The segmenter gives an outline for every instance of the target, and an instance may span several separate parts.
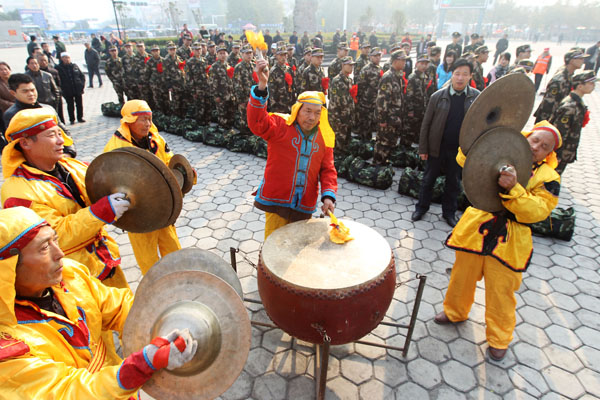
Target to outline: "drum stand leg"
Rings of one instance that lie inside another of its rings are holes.
[[[411,317],[406,336],[405,342],[402,354],[405,358],[408,352],[416,322],[419,309],[427,277],[424,275],[418,275],[419,283]]]
[[[329,341],[325,340],[323,344],[315,344],[315,363],[314,374],[316,382],[315,388],[316,400],[323,400],[325,397],[325,391],[327,379],[329,356],[330,345]]]

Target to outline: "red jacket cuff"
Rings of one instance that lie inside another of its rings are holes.
[[[142,350],[132,354],[125,359],[117,372],[117,381],[120,387],[125,390],[132,390],[141,386],[150,379],[154,371],[146,360]]]
[[[105,223],[110,224],[114,222],[116,215],[110,203],[109,197],[105,196],[92,205],[90,206],[90,210],[93,215],[97,218]]]

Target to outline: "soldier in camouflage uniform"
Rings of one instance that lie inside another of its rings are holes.
[[[231,66],[235,68],[235,67],[241,60],[240,51],[241,45],[239,41],[237,41],[232,44],[232,49],[227,59],[227,63]]]
[[[209,78],[210,88],[213,95],[218,116],[218,122],[221,127],[225,129],[232,128],[235,111],[235,97],[233,86],[233,68],[228,65],[226,61],[228,55],[226,46],[222,44],[217,47],[217,59],[210,69],[210,76]]]
[[[200,41],[201,49],[201,53],[202,57],[205,61],[206,63],[206,57],[208,53],[207,46],[207,42],[203,40]]]
[[[567,97],[562,100],[560,105],[550,118],[549,122],[553,124],[561,133],[563,144],[556,152],[559,163],[555,169],[557,173],[562,174],[568,164],[577,160],[577,151],[580,139],[582,126],[583,128],[589,120],[589,112],[583,100],[583,96],[593,92],[597,79],[593,70],[589,71],[581,71],[574,74],[572,78],[572,83],[574,88]]]
[[[394,43],[391,47],[389,53],[391,54],[396,51],[399,50],[403,50],[403,46],[402,43],[397,42],[399,43]],[[383,65],[383,69],[384,73],[388,71],[391,67],[391,56],[390,59]]]
[[[569,95],[572,85],[571,80],[573,73],[583,65],[584,59],[587,55],[579,48],[573,48],[564,55],[565,66],[557,71],[547,85],[544,96],[538,108],[534,114],[536,123],[544,120],[548,120],[560,104],[563,98]]]
[[[208,51],[206,57],[205,55],[205,60],[208,68],[209,65],[210,66],[215,63],[216,59],[216,46],[214,42],[210,41],[209,41],[207,45],[207,47]]]
[[[489,56],[489,52],[488,47],[484,45],[479,47],[474,51],[476,56],[473,65],[473,76],[472,78],[476,86],[479,91],[483,91],[486,86],[486,79],[483,73],[483,64],[487,61]]]
[[[419,143],[419,138],[421,125],[427,105],[428,98],[427,93],[427,86],[430,81],[426,73],[429,65],[429,59],[426,55],[422,55],[417,60],[414,72],[409,76],[406,89],[406,107],[405,134],[401,136],[400,141],[404,147],[408,147],[414,143]]]
[[[426,73],[429,79],[427,90],[427,99],[429,99],[433,93],[437,92],[437,68],[440,64],[441,52],[442,48],[438,46],[434,46],[429,49],[429,59],[430,61]]]
[[[293,75],[295,85],[297,86],[298,68],[298,64],[296,58],[294,57],[295,47],[293,44],[288,44],[287,47],[287,63],[291,69],[292,71],[292,77]]]
[[[464,47],[464,53],[470,53],[468,52],[474,53],[476,49],[476,48],[480,46],[479,41],[480,43],[480,38],[478,34],[477,33],[473,33],[470,37],[472,42],[468,45]]]
[[[518,46],[516,49],[516,56],[514,64],[510,66],[507,73],[513,72],[512,71],[512,70],[519,67],[519,63],[521,60],[530,59],[531,53],[531,48],[529,44],[525,44],[525,45]]]
[[[532,70],[534,66],[534,65],[533,61],[526,59],[522,60],[521,59],[518,63],[508,74],[519,73],[525,74],[525,75],[529,74]]]
[[[137,52],[134,57],[134,71],[137,76],[138,92],[140,94],[140,98],[146,101],[149,105],[151,109],[157,109],[155,105],[151,89],[148,81],[146,81],[146,63],[151,57],[147,52],[146,54],[145,45],[142,41],[136,44]]]
[[[355,112],[355,101],[354,97],[351,93],[353,85],[350,77],[355,63],[351,56],[346,56],[341,61],[342,67],[341,71],[332,81],[330,91],[330,99],[328,107],[328,120],[336,135],[336,143],[334,151],[337,154],[346,154],[348,149],[348,144],[351,138],[351,129],[353,124]]]
[[[191,49],[192,38],[189,34],[185,34],[183,37],[183,45],[178,48],[176,53],[179,58],[183,61],[187,61],[188,59],[192,57],[192,47]]]
[[[139,76],[137,73],[135,66],[135,57],[133,51],[133,47],[131,42],[127,42],[124,46],[126,53],[121,59],[122,64],[123,68],[123,82],[125,95],[126,95],[128,100],[141,98],[139,93],[138,86]]]
[[[356,62],[354,69],[354,84],[358,83],[358,79],[361,69],[369,63],[369,54],[371,50],[371,46],[366,42],[361,45],[361,53],[359,57]]]
[[[303,56],[303,60],[299,67],[298,68],[297,74],[300,79],[301,77],[303,72],[310,64],[310,62],[312,54],[312,48],[307,46],[304,50]]]
[[[323,85],[325,78],[323,70],[321,66],[324,54],[322,49],[318,48],[313,48],[311,55],[311,64],[303,71],[301,79],[299,93],[302,93],[306,91],[314,91],[326,93],[327,92]]]
[[[371,140],[372,136],[372,132],[376,129],[375,112],[375,104],[378,94],[379,83],[384,71],[379,65],[381,58],[381,51],[379,47],[374,47],[369,54],[370,60],[368,64],[362,68],[357,81],[358,88],[356,114],[357,115],[356,122],[357,128],[359,132],[365,140]]]
[[[240,124],[240,133],[246,135],[252,135],[252,132],[248,129],[246,109],[251,87],[256,84],[253,77],[254,64],[252,60],[253,56],[253,50],[250,45],[246,45],[241,49],[242,61],[235,66],[234,71],[234,88],[237,105],[237,111]]]
[[[291,113],[291,107],[295,102],[296,98],[293,83],[292,69],[287,64],[287,48],[286,44],[282,42],[278,46],[275,52],[276,63],[269,71],[268,85],[269,89],[269,98],[268,111],[287,114]]]
[[[163,81],[163,60],[160,54],[160,48],[156,45],[151,48],[151,58],[146,63],[145,75],[144,79],[149,85],[151,89],[154,103],[158,110],[164,114],[168,114],[170,112],[169,107],[169,102],[168,93],[164,90]]]
[[[328,76],[330,80],[333,80],[340,72],[342,68],[342,59],[348,55],[349,48],[346,42],[340,42],[337,46],[337,57],[332,62],[328,68]]]
[[[172,41],[167,46],[168,53],[163,62],[163,87],[169,96],[171,108],[171,114],[184,119],[186,113],[185,102],[185,74],[184,72],[185,62],[178,57],[176,53],[177,47]]]
[[[111,81],[114,89],[118,97],[119,104],[125,104],[124,98],[123,75],[124,74],[122,62],[118,55],[118,50],[116,46],[111,46],[109,50],[110,58],[106,62],[105,66],[105,70],[106,74]]]
[[[446,47],[445,54],[446,54],[451,50],[455,51],[457,55],[457,58],[460,58],[462,54],[462,46],[459,42],[461,41],[461,34],[458,32],[454,32],[452,35],[452,43],[451,43]]]
[[[186,62],[185,69],[187,97],[190,98],[195,110],[195,119],[202,125],[208,125],[210,118],[209,112],[210,104],[207,94],[209,90],[208,78],[206,70],[207,67],[204,59],[201,54],[201,44],[196,42],[192,47],[194,56]]]
[[[383,165],[387,163],[390,154],[396,146],[399,137],[403,127],[403,122],[402,120],[403,112],[404,90],[402,84],[402,80],[405,63],[406,53],[402,50],[398,50],[391,54],[391,66],[390,70],[384,73],[379,83],[376,98],[376,114],[378,123],[376,139],[374,150],[373,163]],[[365,71],[370,66],[366,66],[361,73],[361,77]]]

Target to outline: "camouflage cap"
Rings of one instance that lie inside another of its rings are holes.
[[[417,63],[420,62],[425,62],[429,63],[431,61],[429,57],[425,54],[423,54],[417,58]]]
[[[429,41],[426,46],[428,48],[434,47],[436,46],[436,42],[434,41]]]
[[[517,65],[522,67],[526,69],[528,71],[532,69],[534,65],[534,64],[531,60],[527,59],[523,59],[518,62]]]
[[[166,47],[168,50],[173,49],[177,49],[177,46],[172,42],[168,42]]]
[[[342,66],[343,65],[354,65],[355,63],[355,62],[351,56],[346,56],[341,59]]]
[[[209,41],[207,45],[209,47],[215,47],[216,45],[213,41]]]
[[[191,47],[194,49],[198,49],[201,48],[201,43],[199,42],[194,42]]]
[[[475,49],[475,54],[477,55],[485,53],[489,53],[489,50],[487,46],[485,45],[481,46],[480,46]]]
[[[480,34],[474,33],[470,35],[471,39],[479,39],[479,35]]]
[[[516,55],[519,55],[520,53],[531,52],[531,48],[529,44],[525,44],[525,45],[518,46],[516,49]]]
[[[247,44],[242,47],[240,51],[242,53],[252,53],[253,51],[253,47],[252,49],[251,45]]]
[[[369,54],[369,56],[374,56],[381,55],[382,53],[381,49],[379,47],[375,47],[373,48],[372,48]]]
[[[573,74],[572,80],[573,86],[580,84],[591,82],[596,82],[599,80],[596,76],[595,72],[592,70],[582,70],[584,71],[579,71]]]
[[[145,46],[145,43],[143,42],[137,42],[136,45],[136,47],[141,47]]]
[[[324,56],[324,54],[323,49],[319,48],[313,48],[312,51],[311,55],[314,56]]]
[[[226,45],[222,43],[223,44],[219,44],[216,48],[216,52],[224,51],[227,52],[227,47]]]
[[[295,50],[295,46],[296,47],[294,44],[289,43],[288,45],[287,43],[287,48],[288,52],[290,50]]]
[[[371,48],[371,46],[368,42],[364,42],[360,47],[361,49],[366,48]]]
[[[128,42],[124,44],[124,47],[132,47],[132,43],[130,42]]]
[[[308,47],[304,48],[303,55],[311,54],[312,52],[312,48],[310,46],[306,46]]]
[[[395,51],[403,48],[403,43],[397,42],[392,45],[390,49],[390,53],[393,53]],[[405,43],[409,44],[406,42],[405,42]]]
[[[156,44],[152,46],[151,51],[156,51],[154,50],[160,51],[160,47]]]
[[[442,50],[441,47],[437,46],[433,47],[432,47],[430,51],[430,56],[435,56],[441,54]]]
[[[232,48],[241,48],[241,42],[239,41],[234,41],[232,45]]]
[[[346,42],[340,42],[339,44],[338,42],[337,49],[340,50],[351,50]]]
[[[582,48],[573,48],[567,52],[564,56],[564,61],[567,65],[570,61],[574,59],[578,59],[582,58],[589,57],[589,55],[585,54]]]
[[[455,32],[452,33],[452,37],[455,38],[463,36],[461,34],[461,33],[455,31]]]
[[[192,36],[188,34],[184,34],[183,37],[183,39],[190,40],[192,40]]]
[[[279,54],[286,54],[287,52],[287,46],[285,42],[284,41],[280,41],[276,43],[278,44],[277,45],[275,53],[276,55]]]
[[[391,53],[390,62],[392,62],[396,60],[404,60],[407,58],[406,54],[404,50],[397,50]]]
[[[116,46],[115,45],[111,45],[109,48],[109,51],[116,51],[118,50]]]

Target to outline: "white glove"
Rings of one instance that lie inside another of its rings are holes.
[[[197,341],[193,339],[188,329],[181,331],[176,329],[164,337],[157,337],[153,339],[151,343],[144,348],[144,352],[152,364],[155,369],[167,368],[169,370],[173,370],[179,368],[189,362],[195,354],[197,349]]]
[[[114,210],[116,219],[118,220],[128,210],[130,206],[130,201],[126,199],[126,194],[117,192],[112,194],[108,196],[109,201],[113,210]]]

